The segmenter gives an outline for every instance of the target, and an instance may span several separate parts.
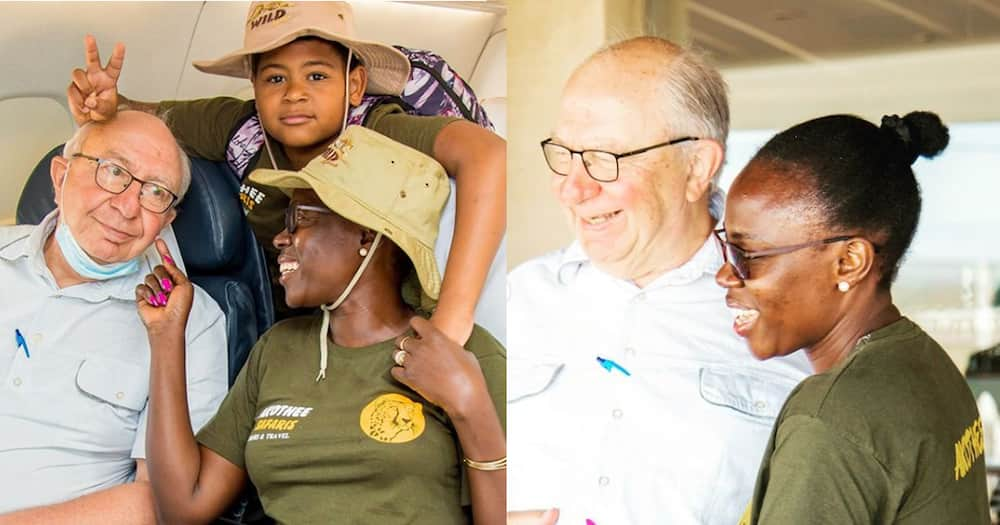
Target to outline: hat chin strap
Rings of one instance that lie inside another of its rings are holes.
[[[344,110],[340,132],[343,133],[347,125],[348,117],[350,110],[350,84],[349,77],[351,69],[351,63],[353,55],[353,50],[348,47],[348,52],[345,73],[345,95]]]
[[[378,232],[375,237],[369,250],[348,285],[337,299],[333,302],[329,304],[321,305],[323,312],[323,319],[320,334],[320,367],[316,382],[326,378],[325,373],[328,361],[328,340],[327,333],[329,328],[330,316],[330,312],[339,307],[346,299],[357,283],[373,257],[376,250],[383,236],[382,232]]]
[[[344,111],[342,119],[342,125],[338,137],[346,129],[348,118],[350,111],[350,80],[349,82],[350,67],[353,55],[353,50],[348,47],[348,54],[346,63],[345,78],[345,90]],[[279,169],[277,165],[268,139],[266,130],[264,130],[263,138],[266,150],[273,169]],[[258,110],[258,120],[262,122],[260,116]]]

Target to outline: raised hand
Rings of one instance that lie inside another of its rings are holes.
[[[420,317],[415,317],[409,322],[417,335],[397,338],[396,344],[405,355],[396,359],[403,361],[403,366],[396,366],[390,371],[395,379],[408,386],[432,403],[441,407],[453,418],[465,415],[480,401],[490,402],[485,380],[475,355],[460,346],[434,326],[431,322]]]
[[[117,83],[121,73],[126,49],[122,43],[117,43],[106,66],[102,67],[97,43],[92,35],[87,35],[84,40],[86,69],[74,69],[71,75],[71,82],[67,89],[67,97],[70,110],[77,124],[82,125],[90,121],[103,121],[111,118],[117,113],[118,99]]]
[[[155,267],[146,277],[145,282],[137,286],[135,290],[136,301],[140,316],[150,336],[168,335],[183,337],[193,301],[194,289],[191,283],[180,269],[175,264],[163,239],[157,239],[156,246],[164,263]]]

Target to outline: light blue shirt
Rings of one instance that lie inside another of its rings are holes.
[[[133,480],[136,458],[145,458],[145,437],[149,380],[150,351],[146,332],[135,306],[134,289],[150,270],[144,262],[140,273],[104,282],[90,282],[59,289],[44,260],[43,247],[58,219],[54,211],[38,226],[0,227],[0,288],[3,292],[0,314],[0,467],[0,513],[67,500]],[[227,352],[224,316],[217,304],[197,286],[187,329],[187,385],[192,424],[197,431],[214,413],[227,390]],[[169,227],[163,233],[174,254],[180,254]],[[23,335],[29,352],[15,342],[15,329]]]
[[[666,273],[644,288],[604,273],[589,262],[579,244],[522,264],[508,276],[508,509],[515,510],[561,508],[560,524],[583,525],[588,518],[598,525],[652,524],[691,525],[735,525],[750,499],[760,461],[774,421],[788,394],[811,370],[803,354],[758,362],[732,328],[734,316],[725,305],[725,292],[713,279],[723,260],[717,243],[711,236],[687,263]],[[603,368],[596,357],[612,360],[619,367]]]

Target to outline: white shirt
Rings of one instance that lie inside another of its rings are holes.
[[[791,389],[812,370],[802,354],[758,362],[732,328],[733,315],[725,305],[725,291],[713,281],[722,260],[718,245],[711,236],[692,259],[643,288],[604,273],[591,264],[578,244],[523,264],[508,275],[508,507],[512,510],[561,508],[560,524],[584,525],[588,518],[598,525],[645,524],[735,525],[750,499],[758,467],[775,418]],[[596,358],[610,359],[630,375],[613,366],[607,371]]]
[[[42,248],[57,222],[55,211],[38,226],[0,227],[0,287],[3,291],[0,326],[0,513],[67,500],[133,480],[136,458],[144,458],[150,357],[147,334],[135,307],[134,290],[150,270],[145,263],[137,274],[102,282],[90,282],[59,289],[45,263]],[[218,305],[201,289],[197,287],[187,329],[187,385],[192,424],[197,431],[214,414],[227,390],[227,355],[225,319]],[[174,254],[179,254],[169,227],[163,234]],[[16,344],[15,329],[23,335],[29,351]]]

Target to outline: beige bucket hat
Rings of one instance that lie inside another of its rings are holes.
[[[400,95],[410,74],[410,63],[406,56],[389,45],[357,39],[355,30],[353,10],[348,2],[252,2],[247,15],[243,47],[216,60],[194,61],[193,65],[202,72],[242,78],[251,78],[250,56],[279,48],[302,36],[314,36],[339,43],[353,50],[354,54],[360,58],[366,68],[368,76],[367,93],[379,95]]]
[[[313,189],[329,209],[349,220],[386,236],[404,251],[413,263],[423,292],[432,300],[437,300],[440,293],[441,279],[434,253],[441,213],[449,197],[450,188],[445,169],[431,157],[362,126],[349,126],[328,148],[299,171],[259,169],[252,172],[249,178],[255,182],[286,189]]]

